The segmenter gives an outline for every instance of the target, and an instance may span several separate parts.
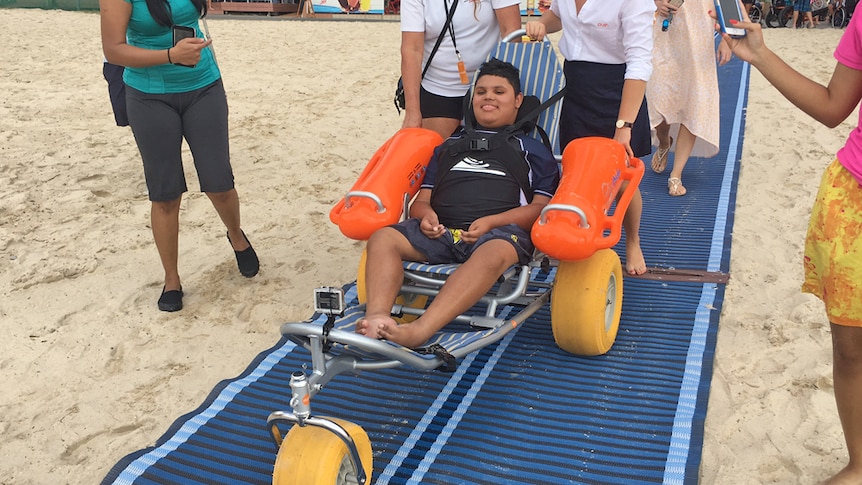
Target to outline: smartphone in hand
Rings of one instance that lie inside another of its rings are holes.
[[[196,33],[194,28],[184,26],[174,25],[172,28],[173,42],[173,46],[176,46],[182,39],[195,37]],[[175,63],[177,65],[187,67],[194,67],[194,65],[190,65]]]
[[[177,45],[179,41],[185,38],[191,38],[197,36],[194,28],[184,26],[174,25],[172,26],[173,42],[173,46]]]
[[[739,0],[715,0],[716,15],[721,31],[735,37],[742,37],[746,35],[745,29],[733,26],[730,21],[734,20],[739,22],[743,20]]]

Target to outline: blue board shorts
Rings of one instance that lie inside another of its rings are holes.
[[[425,255],[429,264],[463,263],[469,258],[473,251],[484,243],[496,239],[507,240],[516,250],[520,264],[526,264],[531,260],[534,249],[529,234],[517,225],[512,224],[495,228],[483,235],[473,244],[469,244],[460,239],[458,229],[449,229],[446,234],[434,239],[428,237],[421,232],[419,219],[412,218],[397,224],[389,226],[401,233],[410,242],[412,246]]]

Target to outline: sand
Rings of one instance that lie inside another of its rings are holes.
[[[0,484],[97,484],[124,455],[153,444],[176,418],[197,408],[219,381],[239,375],[257,354],[278,341],[278,324],[310,317],[312,288],[352,282],[362,245],[341,236],[327,218],[331,206],[352,184],[372,153],[401,125],[391,97],[399,71],[399,23],[368,19],[358,22],[293,21],[259,17],[212,18],[209,23],[229,100],[232,156],[244,227],[262,260],[261,275],[249,280],[239,276],[223,227],[206,197],[198,192],[193,167],[186,165],[190,188],[181,210],[180,269],[186,295],[182,312],[160,313],[155,306],[162,284],[162,273],[149,228],[149,209],[140,160],[130,129],[114,126],[102,71],[98,13],[4,9],[0,29],[0,260],[0,389]],[[832,395],[830,336],[821,303],[800,291],[802,246],[807,217],[820,174],[855,123],[855,114],[839,128],[828,130],[797,111],[755,72],[752,77],[735,221],[731,273],[721,322],[703,451],[702,484],[811,483],[841,468],[846,453]],[[824,28],[806,31],[768,30],[767,41],[799,70],[825,83],[835,65],[831,55],[841,31]]]

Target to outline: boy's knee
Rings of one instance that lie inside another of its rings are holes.
[[[498,268],[502,271],[519,262],[519,257],[516,248],[508,241],[501,239],[493,239],[481,245],[474,254],[475,255],[478,253],[485,264],[490,267]]]
[[[369,251],[382,250],[395,250],[399,242],[407,239],[398,231],[390,227],[384,227],[373,232],[367,243],[367,247]]]

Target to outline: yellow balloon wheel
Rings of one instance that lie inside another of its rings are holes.
[[[589,356],[600,355],[610,350],[616,338],[621,314],[623,289],[622,267],[618,256],[612,249],[602,249],[586,260],[572,262],[562,261],[557,269],[551,297],[551,311],[552,329],[556,343],[562,349],[572,354]]]
[[[350,460],[347,447],[341,439],[329,430],[319,427],[310,425],[303,427],[295,424],[287,434],[279,449],[275,464],[272,485],[358,485],[358,480]],[[364,430],[358,424],[335,418],[327,418],[343,427],[354,441],[357,447],[367,479],[367,483],[371,483],[372,465],[372,451],[370,441]]]
[[[367,256],[367,250],[363,250],[360,260],[357,277],[357,296],[360,304],[367,303],[367,298],[365,276],[365,272]],[[424,308],[427,303],[428,298],[426,295],[406,294],[400,294],[394,303],[413,308]],[[394,319],[398,323],[410,323],[419,317],[415,315],[406,315]]]

